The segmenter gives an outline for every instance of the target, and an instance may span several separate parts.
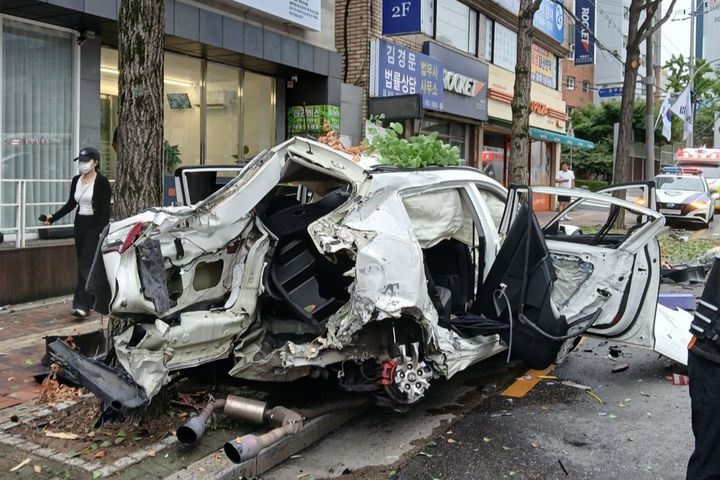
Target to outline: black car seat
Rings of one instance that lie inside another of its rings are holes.
[[[425,261],[429,274],[437,287],[449,290],[451,297],[451,313],[458,315],[466,312],[469,304],[472,302],[474,294],[474,266],[470,250],[466,244],[454,239],[444,240],[430,248],[424,250]]]

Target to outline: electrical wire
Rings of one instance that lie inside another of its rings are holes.
[[[512,348],[513,338],[513,319],[512,310],[509,299],[505,291],[505,285],[501,283],[501,288],[494,291],[496,298],[504,297],[507,307],[509,319],[509,331],[508,348],[508,352],[506,360],[506,364],[510,362]]]

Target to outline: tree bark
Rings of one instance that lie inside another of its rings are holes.
[[[119,15],[119,104],[118,157],[115,190],[115,207],[114,218],[121,219],[131,216],[150,207],[162,205],[163,165],[163,98],[165,2],[160,0],[121,0]],[[113,346],[113,339],[135,323],[132,318],[110,316],[105,337],[110,351]],[[114,358],[112,364],[117,364]]]
[[[511,148],[509,160],[509,184],[529,184],[528,158],[529,150],[529,126],[531,87],[531,53],[533,38],[533,18],[540,5],[541,0],[520,0],[518,16],[517,47],[517,59],[515,69],[514,92],[511,104],[512,116],[511,139]]]
[[[115,218],[126,218],[150,207],[162,205],[163,160],[163,122],[164,22],[165,2],[157,0],[121,0],[119,15],[119,146],[115,192]]]

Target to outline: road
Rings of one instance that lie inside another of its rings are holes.
[[[687,459],[692,451],[688,386],[674,386],[667,377],[674,371],[655,352],[624,346],[620,358],[608,358],[610,343],[588,339],[553,372],[559,379],[541,382],[522,399],[510,399],[498,394],[489,394],[524,374],[517,365],[505,366],[501,355],[448,382],[434,385],[430,397],[404,415],[376,409],[360,417],[312,447],[263,475],[262,479],[283,480],[304,478],[391,479],[399,480],[432,479],[543,479],[566,478],[605,479],[609,478],[666,479],[683,478]],[[583,390],[561,384],[560,380],[569,380],[591,387],[604,404],[599,403]],[[612,368],[620,362],[630,365],[626,371],[612,374]]]

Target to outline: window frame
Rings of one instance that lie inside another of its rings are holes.
[[[585,93],[590,93],[591,89],[589,80],[583,80],[582,83],[582,92]]]
[[[467,43],[466,48],[459,48],[456,46],[438,39],[437,33],[438,27],[438,15],[439,11],[438,4],[439,0],[434,0],[433,3],[434,7],[433,16],[433,29],[432,38],[443,45],[456,50],[460,51],[477,58],[479,57],[479,29],[480,12],[471,6],[459,0],[449,0],[467,7],[470,14],[467,19]],[[472,14],[474,14],[474,38],[471,38],[471,33],[473,32],[472,21]],[[472,44],[472,50],[470,47]]]
[[[566,90],[575,90],[575,82],[576,80],[574,76],[567,76],[566,79]]]

